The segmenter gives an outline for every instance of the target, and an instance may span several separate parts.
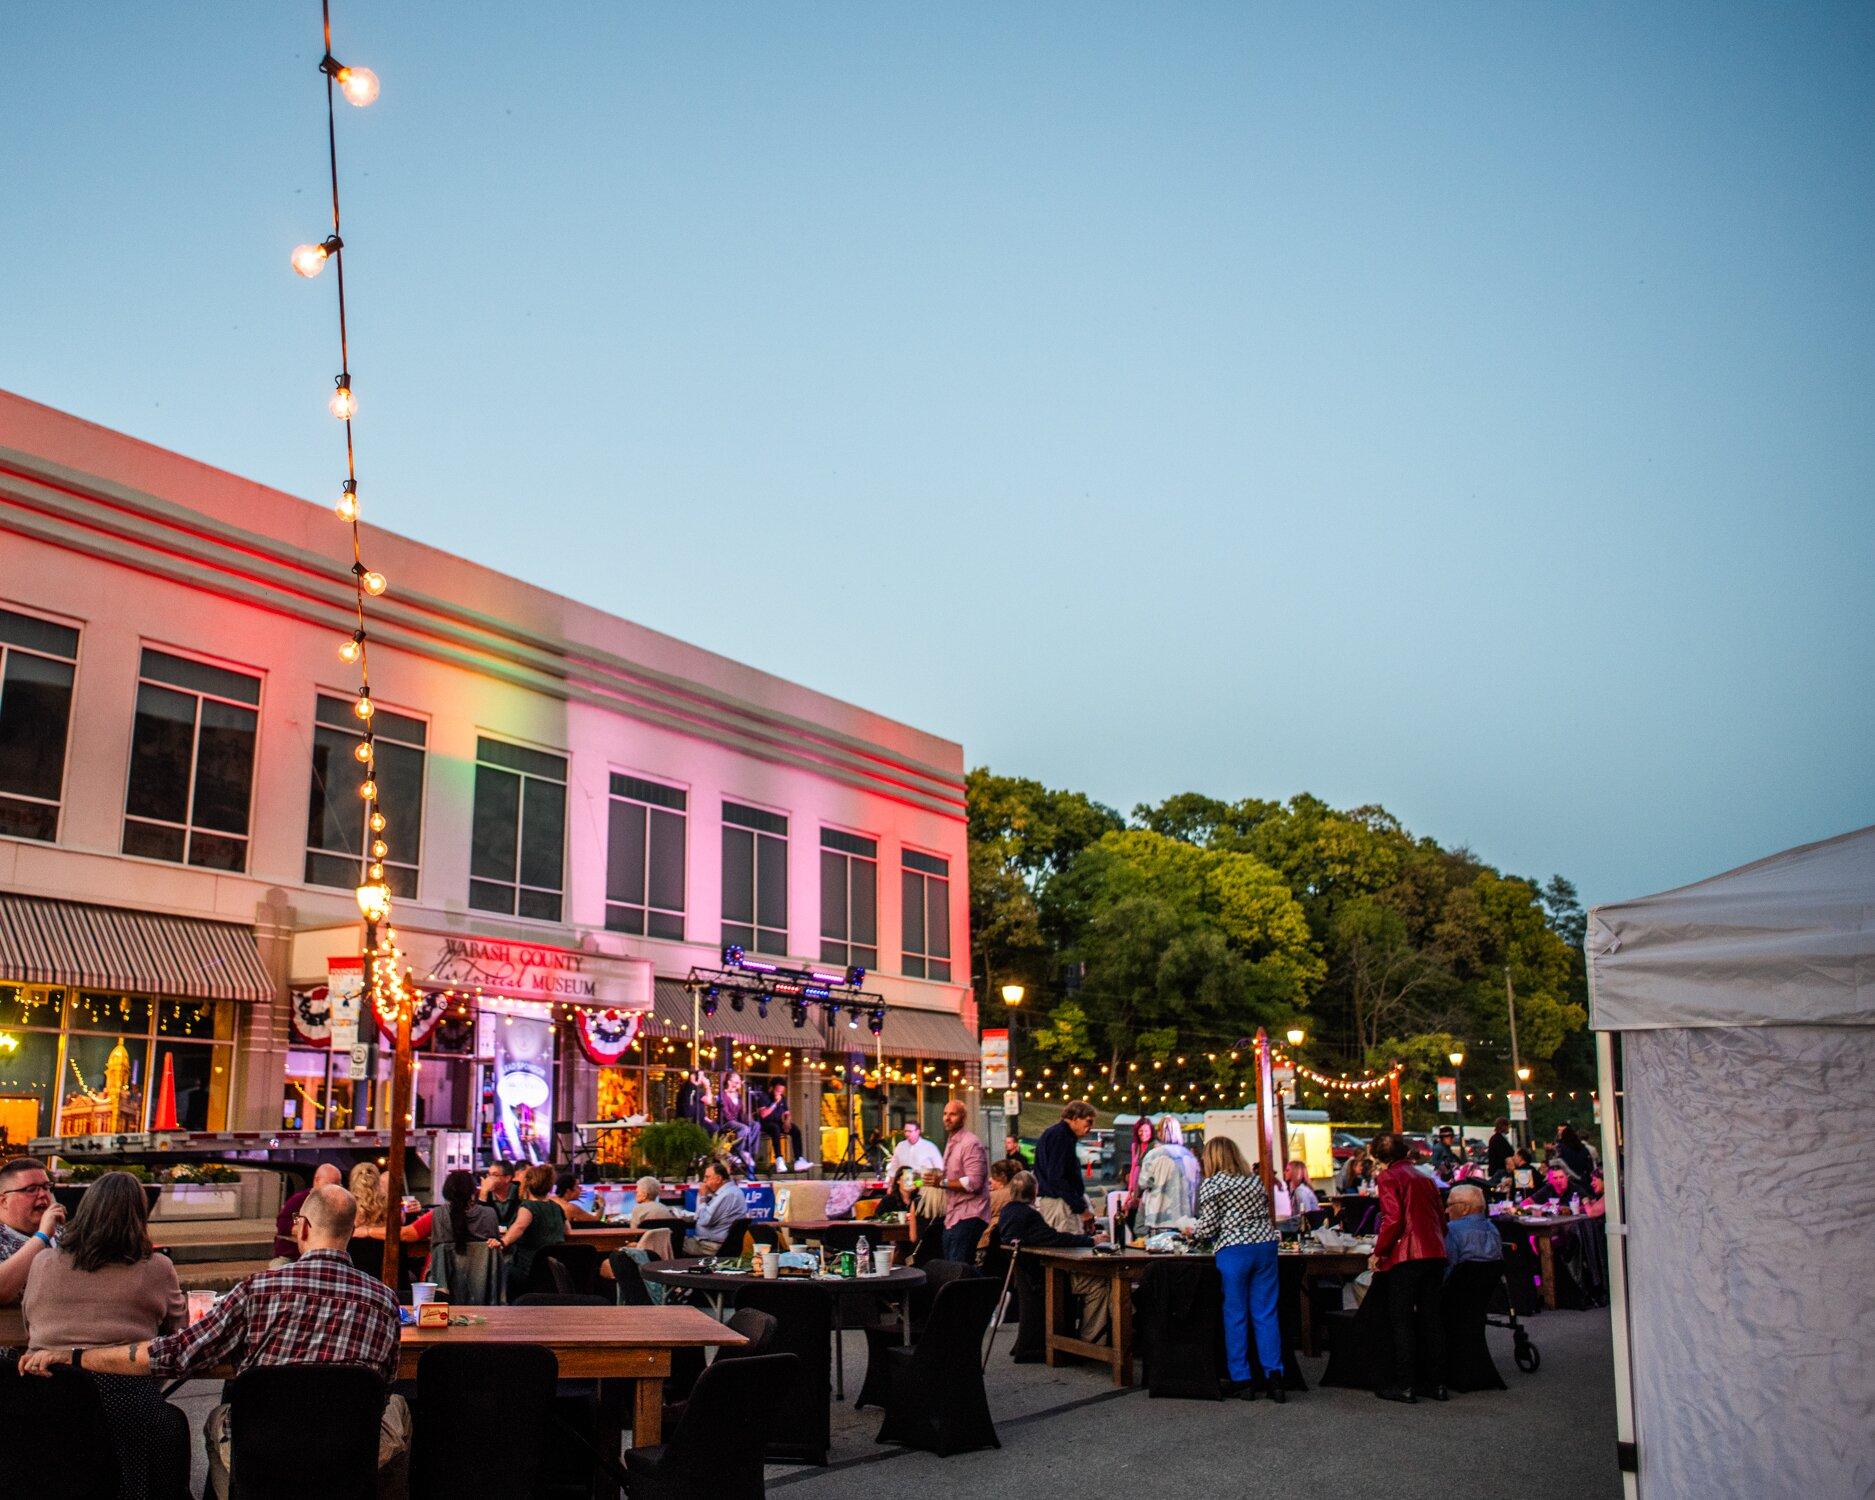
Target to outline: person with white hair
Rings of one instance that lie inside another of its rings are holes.
[[[1446,1212],[1449,1221],[1446,1234],[1447,1276],[1460,1263],[1474,1261],[1502,1262],[1503,1252],[1501,1237],[1489,1217],[1484,1193],[1477,1185],[1462,1182],[1451,1189],[1446,1201]]]
[[[664,1220],[675,1221],[679,1216],[660,1201],[662,1186],[659,1178],[654,1175],[646,1175],[637,1180],[634,1191],[635,1201],[629,1216],[629,1225],[634,1228],[643,1226],[649,1222]]]
[[[1141,1233],[1148,1234],[1174,1228],[1179,1221],[1195,1215],[1197,1191],[1192,1177],[1198,1164],[1192,1152],[1184,1146],[1182,1128],[1174,1116],[1166,1115],[1158,1126],[1157,1143],[1142,1158],[1139,1175],[1139,1202],[1136,1222]]]

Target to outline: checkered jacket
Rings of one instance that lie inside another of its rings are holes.
[[[343,1252],[316,1249],[283,1268],[258,1273],[237,1284],[208,1314],[184,1330],[154,1340],[149,1347],[150,1371],[161,1378],[183,1378],[229,1363],[237,1375],[255,1366],[314,1364],[358,1365],[377,1370],[387,1383],[396,1377],[400,1329],[396,1300],[389,1287],[355,1268]]]

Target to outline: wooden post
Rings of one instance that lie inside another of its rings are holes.
[[[1396,1069],[1388,1074],[1389,1100],[1390,1104],[1392,1129],[1395,1134],[1403,1131],[1402,1101],[1399,1083],[1399,1075]]]
[[[410,1110],[412,1078],[411,1018],[409,1005],[399,1003],[393,1061],[390,1142],[385,1175],[386,1209],[382,1279],[395,1293],[401,1280],[401,1246],[402,1202],[405,1186],[406,1119]]]
[[[1260,1145],[1258,1169],[1268,1204],[1274,1206],[1272,1160],[1272,1141],[1270,1053],[1266,1030],[1260,1027],[1255,1036],[1255,1076],[1258,1132]]]

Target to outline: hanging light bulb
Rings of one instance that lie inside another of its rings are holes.
[[[372,853],[375,858],[380,860],[386,857],[388,853],[388,845],[383,839],[373,840]]]
[[[373,811],[370,818],[370,827],[374,833],[382,833],[387,826],[385,816],[380,812]]]
[[[375,711],[374,704],[368,695],[361,694],[355,702],[353,711],[358,719],[365,721],[370,720]]]
[[[355,521],[359,514],[355,480],[348,479],[343,482],[341,495],[335,505],[335,509],[340,519],[348,523]]]
[[[335,75],[341,90],[348,101],[356,107],[366,107],[376,101],[380,93],[380,80],[373,70],[340,66]]]
[[[384,575],[380,572],[368,570],[362,575],[362,581],[365,591],[374,597],[383,595],[387,587],[387,581]]]
[[[335,417],[341,420],[349,420],[354,417],[357,409],[357,402],[348,382],[348,376],[342,374],[335,378],[335,391],[328,403],[329,409]]]
[[[378,794],[378,786],[374,779],[368,777],[360,783],[359,792],[362,799],[369,801],[375,801]]]
[[[354,757],[362,764],[369,764],[372,759],[373,752],[369,737],[360,740],[353,750]]]
[[[384,869],[382,864],[378,862],[373,862],[369,868],[369,874],[373,880],[381,881],[384,877]]]
[[[347,639],[339,648],[338,653],[340,660],[347,664],[352,664],[357,662],[361,654],[361,647],[357,639]]]

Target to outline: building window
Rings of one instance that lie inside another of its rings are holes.
[[[902,854],[903,973],[907,976],[949,981],[951,976],[948,860],[907,849]]]
[[[239,872],[246,867],[260,689],[260,678],[146,648],[142,651],[122,848],[123,853]]]
[[[369,808],[358,794],[365,770],[355,753],[362,740],[362,725],[353,713],[352,701],[320,693],[316,699],[305,879],[308,884],[354,889],[362,880],[364,852],[371,837],[367,828]],[[396,896],[415,899],[418,885],[426,729],[424,722],[379,708],[372,720],[380,808],[387,823],[385,838],[391,853],[384,863],[386,881]]]
[[[0,608],[0,835],[49,841],[56,839],[79,632],[75,629]]]
[[[782,955],[788,952],[787,919],[787,817],[726,801],[723,805],[722,872],[723,944],[738,944],[749,951]]]
[[[609,930],[676,940],[683,940],[686,879],[687,794],[682,790],[617,772],[610,776],[606,926]]]
[[[877,968],[877,846],[874,840],[823,827],[821,834],[821,961],[846,967],[861,966],[870,970]]]
[[[553,921],[562,918],[567,764],[563,757],[487,738],[478,738],[471,855],[470,906],[476,909]]]

